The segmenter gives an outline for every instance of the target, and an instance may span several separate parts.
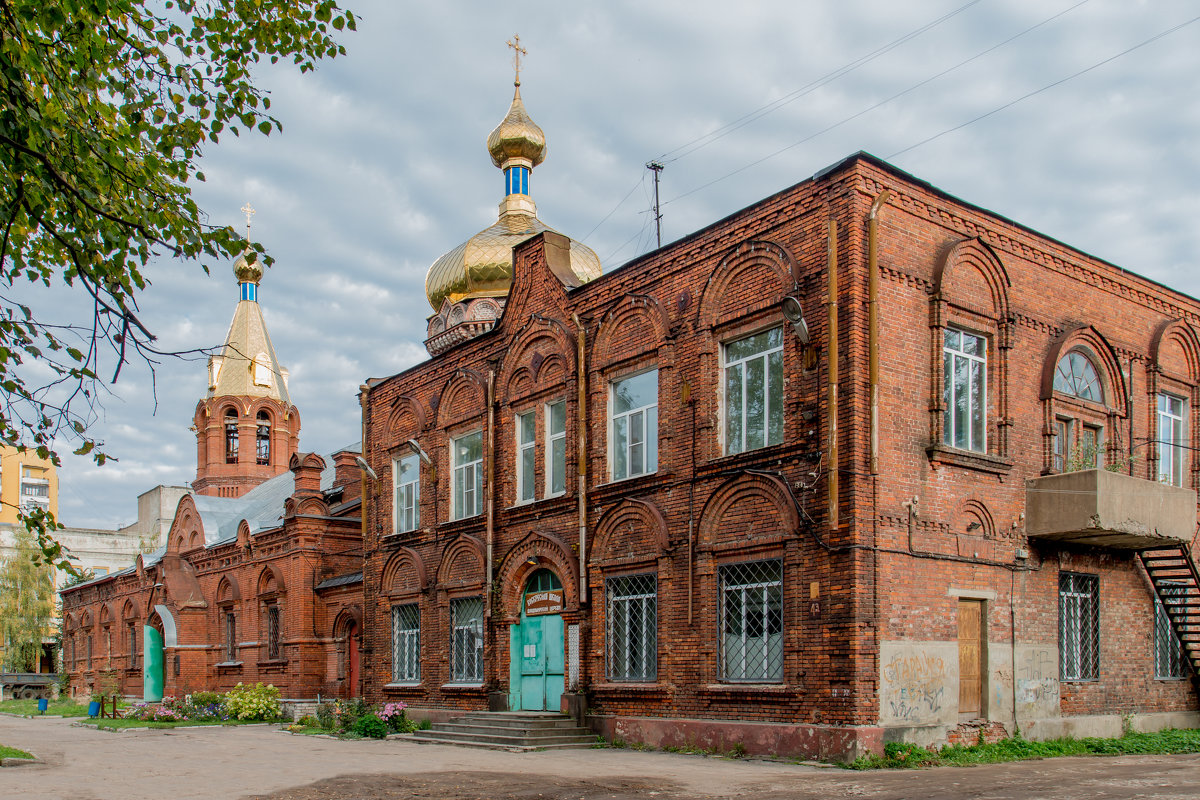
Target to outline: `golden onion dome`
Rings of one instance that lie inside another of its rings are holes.
[[[518,84],[515,88],[513,100],[508,113],[499,125],[492,131],[487,140],[487,148],[495,166],[502,167],[511,160],[523,160],[528,162],[530,166],[537,166],[544,161],[546,154],[546,139],[543,130],[533,122],[523,104]]]
[[[247,253],[245,252],[235,260],[233,267],[233,271],[239,283],[248,283],[258,284],[262,278],[263,272],[260,261],[256,258],[252,263],[247,258]]]

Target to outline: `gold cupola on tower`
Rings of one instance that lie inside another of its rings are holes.
[[[426,295],[435,314],[429,319],[427,348],[434,356],[455,344],[491,329],[500,315],[513,279],[512,249],[519,244],[551,228],[538,219],[536,206],[529,193],[531,171],[545,160],[546,135],[528,114],[520,94],[519,59],[525,52],[516,36],[509,44],[515,51],[516,72],[514,96],[507,114],[487,138],[487,148],[493,164],[504,173],[505,195],[500,204],[498,221],[434,261],[426,276]],[[570,245],[570,269],[580,285],[601,275],[601,264],[595,252],[581,243],[571,240]]]

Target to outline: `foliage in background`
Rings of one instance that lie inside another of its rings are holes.
[[[230,717],[240,720],[274,720],[280,718],[280,692],[274,685],[258,683],[253,687],[245,686],[240,682],[226,694],[223,703],[224,710]]]
[[[34,672],[41,654],[43,641],[50,633],[50,623],[54,610],[54,589],[49,567],[39,562],[40,548],[36,545],[33,534],[21,528],[14,528],[15,552],[0,564],[0,650],[3,654],[2,670],[16,672]]]
[[[26,446],[58,464],[55,439],[102,465],[109,456],[88,429],[98,418],[97,396],[105,381],[115,383],[128,360],[139,359],[152,368],[165,353],[155,346],[155,336],[138,318],[137,294],[146,288],[145,267],[155,256],[205,262],[261,246],[244,242],[232,228],[212,226],[192,195],[195,183],[206,179],[199,167],[203,150],[224,135],[281,130],[266,92],[254,84],[253,69],[262,62],[289,61],[306,73],[320,60],[346,53],[334,32],[357,27],[354,14],[327,0],[0,0],[0,273],[0,442]],[[84,320],[51,320],[16,297],[28,283],[49,286],[59,280],[83,292],[93,312]],[[26,518],[48,562],[72,569],[52,535],[59,523],[39,510]]]

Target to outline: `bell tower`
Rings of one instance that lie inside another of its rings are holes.
[[[196,494],[236,498],[263,482],[288,470],[290,458],[297,452],[300,421],[298,410],[292,405],[288,388],[288,373],[277,360],[258,301],[258,289],[263,274],[261,266],[243,253],[232,266],[239,286],[239,300],[221,354],[211,356],[208,363],[209,388],[206,397],[197,404],[193,426],[197,439],[197,473],[192,485]],[[247,242],[252,208],[248,205],[242,209],[247,215]]]

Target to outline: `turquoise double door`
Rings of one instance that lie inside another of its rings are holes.
[[[562,616],[555,614],[528,616],[523,613],[519,624],[510,626],[510,708],[514,710],[558,711],[564,686],[564,630]]]

